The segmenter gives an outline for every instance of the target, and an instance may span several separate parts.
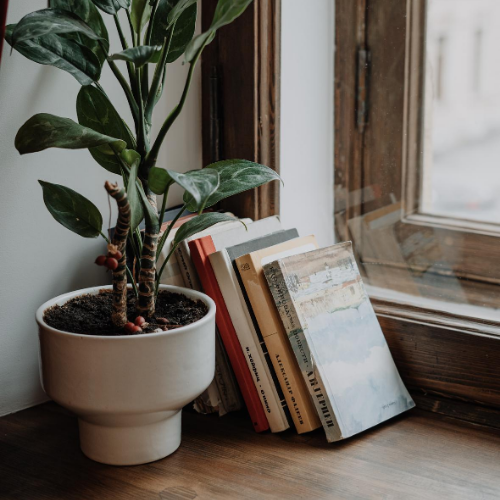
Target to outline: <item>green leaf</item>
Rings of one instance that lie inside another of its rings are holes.
[[[121,8],[128,9],[130,5],[130,0],[92,0],[93,3],[100,9],[108,14],[112,15],[116,14]]]
[[[131,22],[135,32],[140,35],[145,25],[148,21],[150,17],[151,13],[151,6],[148,0],[132,0],[131,7]]]
[[[207,208],[230,196],[240,193],[249,189],[255,188],[274,180],[280,180],[279,175],[269,167],[245,160],[225,160],[211,164],[202,170],[212,169],[218,172],[220,176],[220,184],[216,192],[211,195],[204,208]],[[189,201],[187,209],[191,211],[197,211],[196,203],[185,198],[185,201]]]
[[[118,113],[104,93],[91,85],[86,87],[82,87],[77,97],[77,103],[76,107],[78,119],[80,124],[102,134],[120,139],[126,144],[126,148],[131,149],[135,148],[135,142],[133,137]],[[89,149],[91,154],[97,163],[110,172],[117,174],[121,173],[120,163],[111,149],[105,150],[101,147],[94,147]]]
[[[50,183],[39,180],[40,185],[42,186],[44,203],[51,214],[57,222],[79,235],[88,238],[95,238],[100,235],[102,228],[102,217],[96,206],[86,198],[73,190],[64,186]]]
[[[24,16],[16,26],[12,34],[12,45],[15,47],[18,43],[40,37],[50,34],[55,35],[60,35],[70,33],[79,33],[86,36],[91,39],[100,41],[108,48],[108,43],[106,39],[97,34],[79,17],[71,12],[60,9],[55,9],[49,8],[33,12]]]
[[[81,19],[98,35],[105,40],[109,48],[109,37],[107,29],[100,13],[91,0],[50,0],[49,5],[52,8],[57,8],[71,12],[76,15]],[[90,49],[98,58],[102,67],[106,57],[106,53],[97,40],[93,40],[79,33],[69,33],[61,36],[75,41],[81,45],[83,45]]]
[[[220,176],[216,169],[203,169],[199,170],[194,170],[186,173],[184,176],[188,181],[184,187],[186,191],[184,195],[184,202],[190,206],[195,207],[194,211],[200,213],[205,207],[212,195],[214,195],[219,187],[220,183]]]
[[[122,159],[129,165],[130,171],[127,187],[127,194],[131,212],[131,224],[130,231],[133,232],[143,219],[144,217],[144,212],[141,199],[137,185],[138,172],[141,160],[141,156],[136,151],[130,150],[124,150],[121,154]]]
[[[99,80],[101,71],[101,66],[97,57],[91,50],[86,47],[80,45],[74,41],[63,38],[57,35],[46,35],[42,37],[18,43],[15,48],[20,54],[33,61],[40,64],[53,66],[69,73],[82,85],[89,85],[93,82]],[[12,35],[15,25],[10,25],[6,27],[6,33],[5,37],[8,43],[12,46]]]
[[[109,56],[109,60],[123,60],[134,63],[137,68],[141,67],[146,64],[150,62],[157,61],[161,52],[162,46],[139,46],[127,49],[126,49],[118,53]]]
[[[171,9],[167,16],[167,20],[168,26],[172,25],[176,21],[177,21],[184,12],[192,6],[196,4],[198,0],[178,0],[177,2],[173,1],[170,3],[175,4]]]
[[[232,216],[222,213],[210,212],[212,213],[204,213],[189,220],[180,226],[176,233],[173,244],[175,245],[199,232],[204,230],[220,222],[231,221],[236,219]]]
[[[231,23],[245,11],[252,1],[253,0],[219,0],[217,4],[212,22],[209,29],[205,32],[199,35],[192,40],[187,47],[185,53],[185,58],[187,62],[193,61],[200,49],[212,41],[215,35],[216,31],[222,27]]]
[[[191,1],[187,2],[180,0],[160,0],[154,18],[151,39],[151,44],[156,45],[162,45],[173,23],[170,19],[170,14],[181,4],[189,4],[183,9],[176,12],[174,33],[170,45],[169,52],[167,58],[167,63],[175,62],[184,52],[187,46],[193,37],[195,29],[197,14],[197,7],[196,2]]]
[[[220,181],[218,172],[215,170],[195,170],[185,173],[186,174],[155,167],[152,167],[149,174],[148,185],[151,190],[156,194],[160,195],[165,193],[168,187],[175,183],[181,186],[186,192],[184,196],[184,203],[190,202],[190,206],[194,208],[190,211],[197,212],[202,211],[210,197],[217,189]]]
[[[79,124],[70,119],[44,113],[33,115],[19,130],[15,139],[15,146],[20,154],[24,154],[36,152],[55,147],[65,149],[82,149],[99,146],[111,146],[120,152],[126,145],[124,141],[117,138],[102,134]]]

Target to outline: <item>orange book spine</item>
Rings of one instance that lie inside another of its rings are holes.
[[[250,254],[236,259],[236,263],[251,306],[267,347],[295,426],[299,434],[311,431],[322,426],[311,399],[303,377],[300,371],[289,341],[270,292],[259,260]]]

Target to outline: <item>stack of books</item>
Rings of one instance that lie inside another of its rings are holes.
[[[246,407],[257,432],[267,431],[280,432],[293,427],[300,435],[323,426],[329,443],[354,435],[412,408],[414,404],[399,375],[366,292],[349,242],[320,249],[314,236],[300,237],[296,229],[283,229],[278,217],[274,216],[254,222],[246,219],[221,223],[193,236],[179,245],[164,274],[162,282],[204,291],[215,301],[217,330],[216,371],[213,383],[194,404],[198,412],[223,414]],[[169,250],[175,231],[191,216],[187,214],[177,222],[159,260],[159,266]]]

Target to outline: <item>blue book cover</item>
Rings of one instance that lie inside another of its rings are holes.
[[[350,242],[349,242],[277,260],[264,266],[265,275],[304,378],[330,442],[346,438],[363,431],[395,416],[415,406],[400,377],[359,273]]]

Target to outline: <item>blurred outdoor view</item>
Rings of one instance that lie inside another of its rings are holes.
[[[422,211],[425,213],[500,224],[500,0],[428,0],[427,29],[426,39],[427,49],[427,64],[425,92],[425,133],[424,146]]]

